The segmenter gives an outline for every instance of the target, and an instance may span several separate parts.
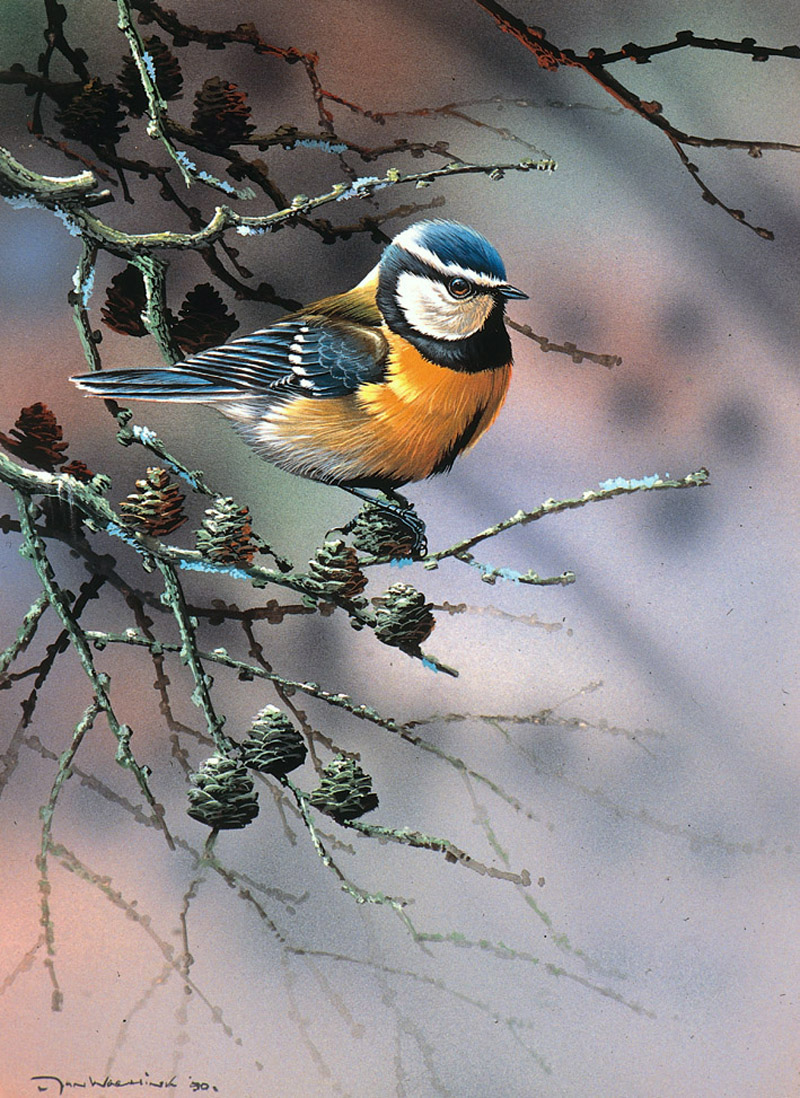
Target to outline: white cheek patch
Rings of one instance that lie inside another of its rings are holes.
[[[399,276],[396,289],[396,300],[408,323],[420,333],[434,339],[456,341],[471,336],[482,328],[494,305],[493,298],[488,294],[479,293],[461,302],[451,297],[442,283],[404,270]]]

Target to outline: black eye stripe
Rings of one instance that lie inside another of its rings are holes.
[[[440,270],[408,252],[398,249],[398,255],[390,262],[385,264],[385,272],[397,276],[404,271],[412,274],[419,275],[430,280],[439,282],[446,287],[453,278],[460,277],[469,282],[474,292],[492,293],[492,287],[481,282],[472,282],[464,276],[457,276]],[[479,278],[481,273],[476,272]]]

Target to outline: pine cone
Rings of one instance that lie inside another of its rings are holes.
[[[254,785],[244,766],[232,759],[219,755],[213,755],[202,763],[197,772],[190,775],[192,786],[188,791],[190,806],[187,811],[189,816],[213,828],[220,829],[240,829],[246,826],[258,815],[259,807]]]
[[[216,76],[205,81],[200,91],[195,95],[192,128],[217,148],[223,149],[247,137],[256,127],[248,122],[252,110],[247,103],[247,95],[235,85]]]
[[[155,72],[155,84],[163,99],[168,102],[182,97],[183,77],[178,61],[167,45],[156,35],[144,39],[145,50],[151,61]],[[147,100],[136,63],[129,55],[123,58],[123,68],[117,78],[121,97],[132,116],[139,117],[147,110]]]
[[[230,313],[216,289],[207,282],[196,286],[189,292],[180,308],[179,317],[172,323],[172,335],[184,354],[194,354],[225,342],[240,325],[234,313]]]
[[[324,586],[330,594],[352,599],[361,593],[367,585],[367,578],[360,569],[356,552],[342,540],[327,541],[316,552],[315,558],[309,562],[309,574]]]
[[[224,564],[235,564],[250,563],[257,550],[256,544],[251,540],[252,530],[249,509],[245,506],[239,506],[231,497],[218,497],[213,507],[206,510],[201,529],[196,531],[196,546],[202,555],[213,561]]]
[[[309,796],[309,803],[341,823],[357,818],[378,807],[379,799],[372,789],[372,779],[355,761],[338,754],[333,760],[324,767],[320,784]]]
[[[35,467],[51,472],[64,461],[68,444],[63,439],[63,430],[52,411],[43,402],[37,402],[32,405],[22,409],[9,436],[0,431],[0,442],[6,450]]]
[[[94,479],[95,475],[84,462],[77,460],[73,460],[61,467],[60,472],[68,474],[77,480],[83,483],[89,483]]]
[[[112,85],[103,83],[98,77],[94,77],[54,116],[65,138],[77,140],[94,148],[114,146],[128,129],[123,123],[124,113],[121,108],[119,91]]]
[[[136,481],[137,492],[131,494],[119,506],[120,513],[127,524],[142,533],[159,538],[170,534],[188,520],[181,506],[185,498],[176,484],[170,481],[167,473],[163,468],[152,467],[147,470],[146,478]]]
[[[142,314],[146,306],[146,294],[143,276],[137,267],[129,264],[125,269],[113,277],[107,291],[106,301],[101,311],[101,318],[104,324],[118,333],[136,337],[146,336],[147,330],[142,319]]]
[[[280,777],[302,765],[307,755],[306,744],[286,714],[279,709],[270,705],[263,709],[254,720],[247,739],[240,746],[240,756],[243,764],[253,770]]]
[[[412,586],[401,583],[395,583],[383,595],[373,600],[376,607],[374,632],[383,643],[413,652],[418,652],[421,645],[431,633],[435,625],[435,619],[431,611],[431,604],[427,602],[424,594]]]
[[[410,514],[406,522],[398,509],[367,501],[346,529],[353,545],[357,550],[375,556],[396,559],[423,557],[427,550],[424,532],[424,525],[411,507],[407,509]]]

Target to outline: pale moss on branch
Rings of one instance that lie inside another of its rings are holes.
[[[59,207],[75,231],[114,254],[129,259],[154,250],[195,250],[217,242],[230,228],[243,235],[260,234],[274,231],[286,224],[295,222],[299,216],[329,204],[354,198],[368,198],[382,190],[401,185],[427,186],[439,179],[476,174],[493,179],[501,178],[505,172],[552,172],[557,167],[553,160],[525,159],[508,163],[488,164],[452,163],[425,171],[407,174],[390,167],[384,175],[357,179],[352,184],[336,183],[328,191],[313,197],[299,195],[285,208],[260,216],[243,216],[226,205],[218,206],[210,219],[202,228],[190,233],[165,230],[149,233],[129,233],[108,224],[96,217],[73,194],[67,200],[54,194],[50,184],[38,186],[36,173],[28,172],[4,150],[0,150],[0,181],[4,176],[13,184],[20,168],[29,182],[24,194],[35,204],[48,208]],[[66,182],[74,185],[74,177]]]
[[[427,569],[436,568],[441,560],[453,557],[472,564],[474,559],[468,552],[475,546],[516,526],[523,526],[547,516],[620,496],[646,491],[672,490],[707,486],[710,482],[710,472],[702,467],[696,471],[679,478],[655,475],[642,478],[616,478],[601,485],[599,489],[587,490],[579,496],[560,500],[550,499],[531,511],[520,510],[510,517],[445,549],[430,553],[423,563]],[[493,569],[495,578],[511,578],[517,582],[540,583],[574,583],[574,573],[569,573],[544,581],[519,575],[501,576],[501,570]]]

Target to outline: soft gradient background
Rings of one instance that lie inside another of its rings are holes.
[[[245,832],[223,834],[216,849],[233,883],[196,865],[206,830],[184,816],[185,779],[174,753],[204,758],[188,670],[169,663],[175,732],[160,712],[150,661],[138,650],[97,656],[182,848],[171,855],[156,830],[141,825],[136,784],[113,763],[114,740],[98,721],[60,798],[53,834],[97,878],[89,882],[50,859],[61,1012],[50,1011],[51,983],[38,942],[38,808],[48,800],[56,764],[90,695],[74,655],[64,653],[43,685],[29,729],[19,727],[32,676],[1,694],[5,780],[0,798],[0,1094],[17,1098],[58,1089],[30,1077],[176,1079],[179,1098],[205,1082],[223,1096],[590,1096],[600,1098],[783,1098],[800,1093],[797,667],[798,164],[794,154],[695,151],[708,185],[777,237],[770,244],[707,204],[660,133],[620,110],[579,72],[548,73],[467,0],[306,3],[179,1],[181,14],[204,27],[255,20],[272,41],[319,52],[324,87],[375,110],[398,111],[503,96],[523,103],[468,107],[473,117],[511,132],[559,160],[556,175],[477,179],[382,196],[381,207],[445,195],[444,215],[472,223],[494,241],[530,302],[512,303],[511,315],[544,336],[624,357],[614,371],[547,353],[515,336],[516,378],[498,425],[449,475],[411,489],[435,548],[551,496],[574,495],[608,478],[711,468],[711,488],[624,498],[540,522],[481,548],[490,563],[551,573],[575,569],[578,583],[568,588],[487,587],[463,565],[374,576],[373,592],[401,577],[466,612],[441,615],[429,649],[461,670],[457,681],[433,673],[352,631],[342,617],[292,617],[256,632],[275,670],[343,690],[399,719],[427,721],[420,733],[515,798],[510,805],[483,783],[377,729],[297,697],[315,727],[361,757],[382,799],[375,821],[447,836],[489,863],[531,870],[529,890],[323,825],[339,865],[360,887],[410,899],[409,918],[432,941],[418,945],[388,907],[358,907],[319,861],[299,821],[263,791],[260,819]],[[66,300],[79,245],[49,213],[0,208],[4,430],[24,404],[46,399],[63,421],[73,456],[112,473],[118,500],[149,461],[143,451],[119,449],[103,405],[81,399],[66,380],[84,364]],[[682,129],[707,135],[799,141],[800,64],[687,51],[613,70]],[[209,411],[136,410],[182,458],[253,509],[259,531],[300,562],[354,508],[343,494],[269,471]],[[516,13],[574,50],[670,40],[676,30],[782,46],[798,39],[795,4],[610,2],[543,5],[517,0]],[[375,262],[379,249],[363,235],[328,249],[307,233],[239,241],[244,261],[283,294],[307,301],[351,284]],[[302,71],[234,47],[216,54],[195,46],[179,53],[190,80],[175,117],[191,118],[191,88],[209,74],[238,81],[250,93],[259,130],[315,121]],[[390,119],[384,129],[334,108],[341,132],[376,144],[404,135],[449,142],[459,155],[489,161],[528,155],[528,149],[451,116]],[[73,0],[67,30],[108,80],[125,50],[106,0]],[[41,43],[39,4],[4,1],[0,66],[34,66]],[[24,162],[57,175],[73,169],[23,131],[29,102],[18,88],[2,89],[2,138]],[[7,537],[0,564],[3,646],[38,592],[34,574]],[[338,179],[336,159],[307,150],[268,161],[290,194]],[[237,736],[272,694],[215,670],[218,705]],[[126,229],[156,229],[175,217],[158,204],[117,204],[99,212]],[[265,597],[228,579],[186,581],[193,598],[256,605]],[[105,334],[105,365],[156,361],[154,345]],[[113,630],[132,624],[123,599],[106,593],[83,620]],[[202,625],[203,642],[248,657],[239,627]],[[175,298],[206,274],[191,256],[172,266]],[[87,573],[64,549],[53,549],[60,582],[76,589]],[[279,314],[227,298],[247,331]],[[20,668],[39,661],[57,633],[48,617]],[[140,124],[133,123],[125,148],[153,154]],[[99,272],[95,322],[114,266],[106,261]],[[330,213],[344,222],[370,212],[351,203]],[[124,555],[126,574],[144,588],[149,578]],[[537,719],[487,723],[479,714]],[[132,1085],[120,1093],[142,1098],[154,1089]]]

